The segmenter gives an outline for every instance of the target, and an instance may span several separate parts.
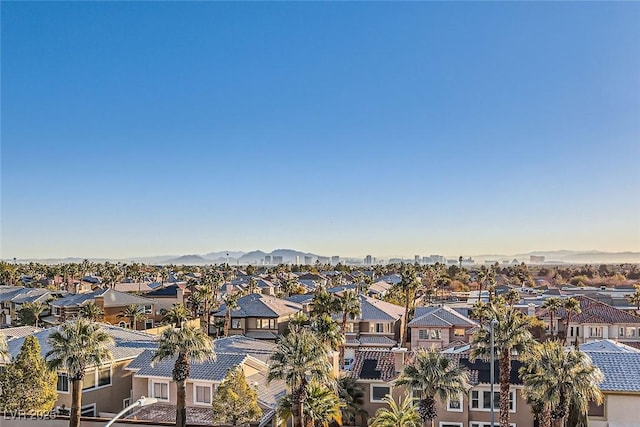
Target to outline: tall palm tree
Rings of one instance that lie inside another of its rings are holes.
[[[69,427],[80,427],[80,413],[82,394],[82,382],[85,376],[86,369],[95,366],[99,366],[111,360],[112,356],[108,346],[113,342],[113,338],[101,328],[98,324],[82,318],[78,318],[65,323],[49,335],[47,341],[51,348],[46,354],[45,358],[48,362],[49,368],[54,371],[62,370],[67,372],[72,388],[72,400]]]
[[[413,363],[405,366],[397,384],[408,386],[410,391],[419,392],[418,411],[422,422],[430,422],[433,426],[433,420],[437,417],[436,404],[436,398],[446,403],[448,399],[456,397],[467,390],[469,377],[468,372],[454,361],[433,348],[428,350],[421,348],[414,353],[414,359]]]
[[[355,378],[349,377],[342,377],[338,379],[338,393],[344,405],[342,412],[342,418],[343,422],[349,425],[353,425],[357,423],[357,417],[360,416],[365,417],[368,415],[366,410],[363,409],[364,401],[364,392],[357,382]]]
[[[361,315],[361,307],[360,296],[352,290],[347,290],[343,292],[342,296],[339,300],[339,309],[342,315],[341,331],[346,341],[347,325],[347,320],[354,320],[357,316]],[[340,366],[344,366],[344,356],[345,352],[344,343],[340,347],[339,360]]]
[[[401,275],[401,279],[399,286],[404,294],[404,315],[401,322],[400,337],[400,342],[402,346],[406,346],[407,335],[406,332],[409,312],[409,308],[414,296],[415,290],[420,286],[420,282],[418,278],[414,267],[410,263],[403,268]]]
[[[41,314],[45,311],[46,308],[44,304],[40,302],[25,302],[20,309],[19,312],[21,320],[25,323],[33,322],[35,327],[38,327]]]
[[[238,304],[239,294],[227,294],[224,298],[226,312],[225,310],[225,319],[223,333],[226,338],[229,334],[231,326],[232,311],[239,308]]]
[[[186,308],[183,304],[173,304],[169,310],[163,310],[161,311],[163,315],[162,322],[171,324],[176,327],[181,327],[185,321],[189,318],[189,314]]]
[[[529,329],[530,319],[517,309],[507,306],[502,298],[498,297],[488,305],[492,318],[497,319],[497,324],[494,328],[494,351],[499,361],[500,395],[500,427],[509,427],[509,408],[510,380],[512,353],[516,352],[521,354],[532,346],[534,341]],[[473,336],[472,343],[473,349],[471,355],[472,359],[481,358],[489,360],[491,351],[490,338],[490,331],[483,327]]]
[[[340,302],[338,298],[333,294],[328,292],[323,288],[319,288],[313,297],[312,303],[313,311],[313,316],[320,316],[324,314],[330,315],[341,311]]]
[[[327,427],[332,423],[342,424],[342,409],[344,405],[334,390],[322,384],[315,381],[310,381],[308,385],[304,405],[304,411],[305,427]],[[292,395],[286,395],[278,404],[278,417],[282,422],[285,427],[293,415],[292,408]]]
[[[566,423],[570,408],[573,407],[579,416],[586,418],[590,402],[601,404],[603,397],[598,385],[604,378],[600,370],[592,364],[590,358],[584,353],[574,349],[567,351],[560,342],[553,340],[537,345],[527,353],[524,366],[520,369],[520,374],[525,386],[525,392],[530,399],[542,406],[541,427],[550,427],[553,419],[563,427]]]
[[[371,427],[421,427],[421,421],[413,398],[408,395],[406,396],[401,404],[396,403],[394,399],[389,395],[381,399],[389,405],[389,408],[381,408],[377,410],[375,415],[370,424]]]
[[[200,362],[209,359],[215,358],[213,343],[211,339],[199,328],[191,326],[185,326],[179,329],[171,328],[165,329],[161,335],[158,348],[152,359],[152,363],[176,357],[172,374],[172,378],[176,383],[177,391],[176,414],[176,427],[186,427],[186,381],[189,377],[190,372],[191,362]]]
[[[146,319],[146,315],[145,315],[143,307],[136,304],[130,304],[121,312],[116,316],[119,318],[123,318],[127,319],[129,324],[132,329],[137,330],[137,323],[142,320]]]
[[[334,351],[338,349],[338,347],[344,344],[345,340],[345,336],[335,321],[327,314],[315,318],[311,324],[311,329],[329,349]]]
[[[279,339],[275,350],[270,359],[268,375],[268,382],[277,379],[284,380],[291,396],[293,427],[303,427],[303,405],[307,392],[308,382],[312,380],[325,384],[330,384],[333,380],[330,372],[331,366],[328,360],[329,355],[326,347],[315,334],[307,329],[297,329]]]
[[[9,358],[9,354],[8,349],[7,340],[5,335],[0,335],[0,361],[5,361]]]
[[[640,311],[640,285],[635,285],[635,291],[632,295],[628,297],[630,302],[631,303],[636,305],[636,309]]]
[[[94,302],[90,302],[80,307],[79,315],[84,318],[94,322],[100,320],[104,315],[104,311]]]
[[[571,297],[564,300],[564,304],[563,306],[565,310],[565,332],[563,340],[563,345],[566,345],[567,338],[569,330],[569,324],[571,320],[572,315],[581,313],[581,306],[579,301],[575,298]]]
[[[197,290],[193,290],[190,294],[188,298],[187,303],[191,310],[191,315],[194,319],[199,317],[199,313],[204,301],[203,297]]]
[[[553,338],[555,327],[554,320],[554,316],[559,309],[563,307],[563,302],[560,298],[556,297],[552,297],[547,299],[542,303],[541,308],[547,309],[550,317],[550,334]]]

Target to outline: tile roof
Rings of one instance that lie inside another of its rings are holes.
[[[361,321],[371,321],[375,320],[384,321],[395,321],[401,318],[404,314],[404,308],[400,306],[393,304],[371,297],[363,295],[358,295],[361,303],[361,315],[357,318]]]
[[[0,335],[6,336],[8,340],[23,337],[34,334],[34,333],[42,331],[43,329],[32,326],[19,326],[17,327],[12,327],[8,328],[0,329]]]
[[[632,353],[640,353],[640,350],[631,346],[611,340],[607,339],[592,341],[580,345],[579,347],[581,351],[586,352],[609,352]]]
[[[358,339],[360,344],[365,346],[378,345],[387,346],[391,347],[396,345],[398,342],[385,336],[375,336],[361,335]]]
[[[571,322],[580,324],[587,323],[619,324],[621,323],[626,324],[631,323],[636,324],[640,324],[640,317],[633,315],[604,303],[583,295],[573,297],[579,301],[582,313],[571,315]],[[546,308],[541,308],[536,311],[536,316],[541,317],[549,317],[549,312]],[[566,319],[566,310],[562,308],[557,310],[554,316],[559,319]]]
[[[629,392],[640,392],[640,353],[607,352],[603,351],[585,351],[591,358],[594,365],[598,367],[604,375],[604,380],[599,386],[602,391]]]
[[[246,354],[226,353],[216,353],[214,359],[206,360],[202,362],[192,361],[189,379],[196,380],[218,382],[222,381],[226,375],[228,370],[244,363],[248,357]],[[150,362],[155,352],[152,350],[147,350],[128,365],[127,370],[137,369],[135,377],[155,377],[171,379],[173,370],[177,356],[153,363]]]
[[[176,411],[176,406],[168,403],[156,403],[154,404],[142,407],[128,415],[126,419],[144,420],[147,421],[170,423],[175,423]],[[187,406],[186,408],[188,425],[207,425],[209,426],[213,424],[213,416],[211,407],[207,406]]]
[[[352,378],[367,380],[379,380],[388,382],[398,377],[398,375],[395,371],[395,355],[389,351],[379,351],[369,350],[367,351],[361,351],[356,353],[353,367],[349,374]]]
[[[102,297],[104,301],[104,307],[124,307],[131,304],[144,305],[153,304],[153,300],[137,296],[132,294],[121,292],[111,289],[97,289],[91,292],[79,294],[72,294],[57,300],[50,303],[51,306],[62,307],[78,307],[90,302],[94,302],[97,297]]]
[[[0,286],[0,302],[6,302],[10,301],[19,304],[26,302],[32,302],[41,300],[52,294],[51,291],[43,288],[28,288],[21,286]]]
[[[237,302],[239,308],[232,311],[232,317],[239,318],[249,317],[272,318],[276,318],[290,314],[296,313],[302,310],[302,306],[296,303],[271,296],[259,294],[250,294],[239,298]],[[214,313],[214,317],[224,317],[226,312],[226,306],[224,303],[218,312]]]
[[[275,344],[270,342],[255,339],[241,335],[235,335],[214,340],[214,348],[216,352],[246,354],[256,358],[264,362],[268,361],[275,349]]]
[[[122,360],[133,359],[148,349],[153,349],[157,348],[157,336],[152,335],[139,331],[135,331],[101,323],[101,329],[110,335],[114,338],[114,342],[106,347],[111,351],[114,361]],[[61,328],[61,326],[50,328],[32,334],[40,342],[43,357],[51,348],[47,342],[47,339],[51,333]],[[14,338],[8,342],[9,353],[13,358],[18,354],[26,337]]]
[[[408,323],[408,327],[425,326],[436,326],[451,327],[455,326],[470,327],[476,327],[478,324],[465,316],[447,306],[431,306],[429,307],[417,307],[415,310],[414,319]]]

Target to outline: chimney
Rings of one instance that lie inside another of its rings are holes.
[[[527,307],[527,315],[530,316],[535,316],[536,307],[533,303],[529,303]]]
[[[394,355],[394,360],[395,372],[399,374],[403,371],[405,359],[405,353],[407,352],[407,348],[397,347],[395,347],[391,349],[391,351]]]

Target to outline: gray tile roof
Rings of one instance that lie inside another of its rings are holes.
[[[17,327],[12,327],[8,328],[0,329],[0,335],[6,336],[8,340],[23,337],[34,334],[34,333],[42,331],[43,329],[32,326],[19,326]]]
[[[244,363],[248,357],[246,354],[228,353],[216,353],[214,359],[207,360],[203,362],[191,361],[191,369],[189,379],[194,380],[221,382],[226,375],[228,370]],[[158,377],[171,379],[173,370],[177,356],[161,361],[157,361],[152,364],[151,360],[155,351],[147,350],[134,361],[132,361],[126,369],[137,369],[136,377]]]
[[[276,318],[290,314],[296,313],[302,310],[302,306],[300,304],[271,296],[259,294],[251,294],[239,298],[237,302],[239,308],[236,310],[232,310],[232,317],[237,318],[255,317],[260,318]],[[214,317],[224,317],[226,312],[226,306],[224,303],[218,312],[214,313]]]
[[[6,302],[10,301],[18,304],[22,304],[26,302],[44,301],[47,297],[51,296],[51,291],[43,288],[28,288],[21,286],[0,286],[0,302]]]
[[[361,335],[358,340],[361,345],[366,346],[378,345],[387,346],[391,347],[396,345],[398,342],[385,336],[371,336]]]
[[[114,361],[131,359],[135,358],[147,349],[155,349],[157,346],[157,336],[150,335],[143,332],[126,329],[106,324],[100,324],[102,329],[114,338],[114,344],[109,344],[107,348],[111,351]],[[61,327],[57,326],[33,334],[39,342],[42,350],[43,357],[51,348],[47,342],[49,335]],[[24,342],[25,337],[11,339],[8,343],[9,354],[13,357],[17,356]]]
[[[585,351],[591,358],[594,365],[598,367],[604,374],[604,380],[600,385],[601,391],[624,392],[640,392],[640,353],[627,353],[615,352],[593,351]]]
[[[371,321],[375,320],[382,321],[395,321],[401,318],[404,314],[404,308],[384,301],[363,295],[359,295],[361,303],[361,309],[362,313],[358,320],[365,321]]]
[[[640,353],[640,350],[631,346],[611,340],[607,339],[603,339],[586,343],[580,345],[580,350],[584,352],[608,352],[631,353]]]
[[[57,300],[50,303],[50,305],[60,307],[78,307],[93,301],[98,297],[103,297],[104,303],[104,307],[124,307],[131,304],[144,305],[153,304],[153,300],[127,293],[121,292],[111,289],[98,289],[91,292],[80,294],[73,294]]]
[[[214,339],[214,348],[216,352],[225,353],[234,353],[250,355],[266,363],[275,349],[275,344],[267,341],[259,340],[240,335]]]
[[[425,326],[434,326],[451,327],[458,326],[467,328],[477,326],[477,323],[459,313],[449,307],[445,306],[440,307],[434,306],[428,307],[417,307],[414,315],[414,319],[408,323],[408,327]]]

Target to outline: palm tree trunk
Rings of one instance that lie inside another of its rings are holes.
[[[552,338],[554,336],[553,332],[554,328],[554,322],[553,324],[554,318],[553,311],[551,310],[549,311],[550,317],[550,333]]]
[[[69,427],[79,427],[80,423],[82,392],[82,383],[81,379],[71,379],[72,393],[72,401],[71,406]]]
[[[408,320],[409,303],[410,291],[408,288],[405,292],[405,306],[404,315],[401,323],[400,338],[400,343],[402,347],[406,347],[406,331]]]
[[[181,380],[176,382],[177,390],[176,415],[176,427],[186,427],[186,391],[185,380]]]
[[[224,329],[223,333],[226,338],[229,334],[231,318],[230,313],[231,313],[229,308],[227,308],[227,312],[225,314],[225,318]]]
[[[302,416],[303,410],[303,406],[302,402],[293,402],[292,407],[293,427],[303,427],[303,420]]]
[[[550,405],[549,404],[545,404],[543,410],[539,415],[540,427],[552,427],[552,422]]]
[[[510,349],[505,348],[501,350],[499,371],[500,379],[500,427],[509,427],[509,407],[510,385],[511,361]],[[493,396],[491,396],[492,400]]]
[[[341,344],[339,348],[339,369],[343,369],[345,362],[345,350],[346,340],[347,318],[347,314],[345,311],[343,314],[341,329],[342,334],[345,339],[344,343]]]

